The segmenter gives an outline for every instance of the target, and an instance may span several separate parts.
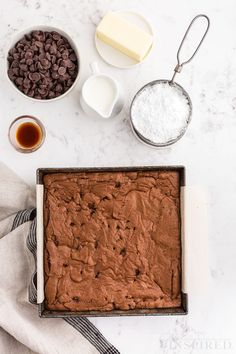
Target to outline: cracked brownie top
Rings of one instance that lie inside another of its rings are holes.
[[[180,293],[181,265],[180,210],[180,196],[179,173],[174,171],[110,172],[68,173],[49,174],[44,177],[45,190],[44,203],[45,251],[44,255],[45,291],[46,307],[51,310],[84,311],[92,310],[105,311],[116,309],[124,310],[162,307],[179,307],[181,303]]]

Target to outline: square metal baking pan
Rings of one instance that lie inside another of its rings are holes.
[[[184,205],[185,175],[185,167],[181,166],[139,166],[135,167],[124,167],[92,168],[39,168],[37,171],[37,248],[37,298],[39,313],[40,317],[54,318],[82,316],[91,317],[103,316],[107,317],[112,316],[123,316],[156,315],[186,315],[188,312],[188,297],[186,280],[185,253],[185,236],[184,213]],[[164,171],[162,170],[173,171],[178,171],[180,178],[180,192],[181,236],[181,256],[182,260],[181,279],[181,307],[165,308],[143,309],[124,310],[100,311],[64,311],[48,310],[45,305],[44,296],[44,281],[43,277],[44,271],[43,252],[44,246],[44,242],[43,238],[44,234],[43,213],[44,188],[43,181],[44,175],[54,173],[103,172],[127,172],[150,171]]]

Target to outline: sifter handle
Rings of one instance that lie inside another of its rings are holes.
[[[210,20],[208,16],[203,14],[199,14],[191,21],[180,44],[177,54],[177,64],[174,70],[175,72],[171,80],[172,83],[177,73],[180,73],[184,65],[190,62],[194,57],[199,49],[205,38],[210,26]],[[205,31],[201,39],[191,57],[187,60],[181,63],[180,62],[180,53],[185,41],[187,36],[191,29],[191,28],[196,20],[200,18],[205,18],[207,22],[207,26]]]

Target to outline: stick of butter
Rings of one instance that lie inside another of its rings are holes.
[[[108,12],[104,17],[98,26],[96,32],[97,37],[104,42],[109,45],[123,53],[139,62],[141,62],[150,50],[153,43],[153,36],[144,31],[140,28],[124,19],[119,15],[112,12]]]

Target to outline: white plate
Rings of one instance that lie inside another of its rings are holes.
[[[144,61],[138,62],[114,48],[97,38],[96,31],[95,33],[95,45],[98,52],[104,61],[113,66],[120,68],[131,68],[138,65]],[[130,11],[116,11],[121,17],[137,26],[149,34],[153,36],[153,31],[151,26],[147,20],[141,15],[137,13]],[[142,60],[145,60],[152,50],[153,44],[145,58]]]

